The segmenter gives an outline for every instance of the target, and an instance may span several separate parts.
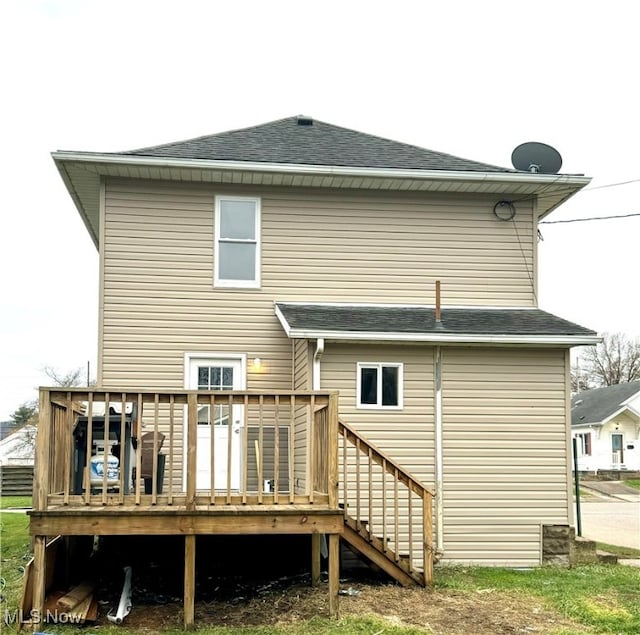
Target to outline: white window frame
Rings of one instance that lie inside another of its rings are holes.
[[[574,435],[577,441],[580,456],[592,456],[593,450],[593,439],[590,431],[585,432],[578,432]],[[587,452],[587,447],[588,445],[589,452]]]
[[[357,362],[356,377],[356,408],[360,409],[377,410],[403,410],[403,363],[399,362]],[[397,388],[398,400],[398,405],[382,405],[382,369],[386,367],[398,368],[398,384]],[[377,369],[377,387],[378,403],[374,404],[365,404],[361,403],[361,370],[367,368],[373,368]]]
[[[205,364],[212,366],[224,364],[225,361],[240,362],[241,370],[239,390],[246,390],[247,380],[247,353],[209,351],[211,352],[184,352],[184,386],[186,390],[196,390],[196,388],[190,387],[193,379],[190,374],[190,369],[192,361],[199,361]]]
[[[239,196],[217,195],[215,199],[214,232],[214,287],[239,288],[260,288],[261,284],[261,199],[256,197],[245,197]],[[255,205],[255,239],[226,239],[220,237],[220,227],[221,201],[234,201],[253,202]],[[219,264],[220,260],[219,256],[220,252],[219,246],[221,241],[224,242],[240,244],[255,244],[256,248],[255,255],[255,266],[254,279],[250,280],[224,279],[219,277]]]

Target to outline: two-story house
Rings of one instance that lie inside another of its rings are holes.
[[[541,563],[544,527],[571,524],[569,348],[598,341],[594,332],[538,309],[537,222],[590,182],[585,176],[549,174],[501,168],[342,128],[306,117],[292,117],[248,128],[120,153],[55,152],[52,156],[100,255],[100,287],[98,385],[93,392],[42,392],[42,443],[78,444],[73,400],[83,401],[87,468],[96,436],[117,437],[121,470],[116,491],[78,486],[64,460],[58,470],[41,471],[31,529],[41,560],[45,534],[153,532],[184,534],[186,568],[195,566],[195,534],[278,531],[312,533],[312,565],[317,573],[322,534],[328,535],[333,606],[337,589],[335,557],[340,536],[382,567],[387,559],[400,582],[429,582],[434,556],[445,562],[525,566]],[[129,451],[144,430],[163,440],[164,472],[154,450],[150,493],[140,492],[140,452]],[[92,433],[98,401],[121,405]],[[185,623],[192,621],[192,572],[185,571]],[[231,524],[225,509],[249,516],[242,528]],[[44,580],[37,578],[35,604],[42,599]],[[142,509],[158,523],[123,521],[143,518]],[[55,421],[67,422],[59,433]]]

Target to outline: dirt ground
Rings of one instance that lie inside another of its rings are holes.
[[[502,635],[524,633],[545,634],[564,627],[580,630],[578,626],[551,609],[523,594],[488,589],[474,592],[412,588],[408,589],[387,584],[345,582],[340,591],[352,593],[340,596],[340,615],[375,615],[392,624],[422,627],[425,631],[440,635]],[[312,589],[305,579],[291,583],[255,590],[247,596],[240,593],[237,597],[196,603],[196,624],[200,627],[211,625],[260,625],[293,624],[316,615],[327,616],[327,584]],[[134,608],[125,621],[125,627],[153,634],[168,628],[180,628],[182,624],[182,605],[178,602],[150,605],[134,603]],[[100,621],[105,624],[105,618],[101,616]]]

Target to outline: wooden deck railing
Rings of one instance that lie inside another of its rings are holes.
[[[127,390],[47,389],[40,390],[40,416],[37,435],[34,487],[34,509],[40,511],[59,506],[134,506],[173,505],[189,509],[201,505],[318,503],[337,508],[338,432],[337,393],[301,391],[260,393],[248,391]]]
[[[340,501],[344,510],[345,522],[397,563],[401,563],[413,577],[420,577],[424,584],[432,584],[434,559],[432,511],[433,492],[343,421],[339,420],[339,432],[341,436],[341,484]]]

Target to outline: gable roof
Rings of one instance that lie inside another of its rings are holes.
[[[541,310],[533,308],[442,307],[441,322],[436,324],[434,307],[390,305],[289,303],[277,302],[275,306],[276,313],[287,335],[292,338],[323,338],[341,340],[408,341],[463,343],[556,344],[569,345],[593,343],[600,340],[595,332]]]
[[[600,424],[605,422],[624,408],[625,404],[636,395],[640,395],[640,382],[630,382],[583,391],[572,398],[572,425]]]
[[[99,223],[102,180],[106,177],[165,180],[258,187],[262,186],[367,189],[371,190],[480,194],[498,202],[506,197],[510,200],[537,198],[536,214],[541,219],[590,182],[584,175],[539,174],[499,167],[367,134],[308,118],[290,117],[260,125],[161,145],[120,152],[91,152],[57,151],[52,156],[64,182],[96,246],[99,242]]]
[[[433,170],[512,173],[518,171],[478,162],[337,126],[307,117],[300,116],[286,118],[256,126],[209,135],[187,140],[128,151],[121,153],[126,155],[284,164],[408,169],[413,170]]]

